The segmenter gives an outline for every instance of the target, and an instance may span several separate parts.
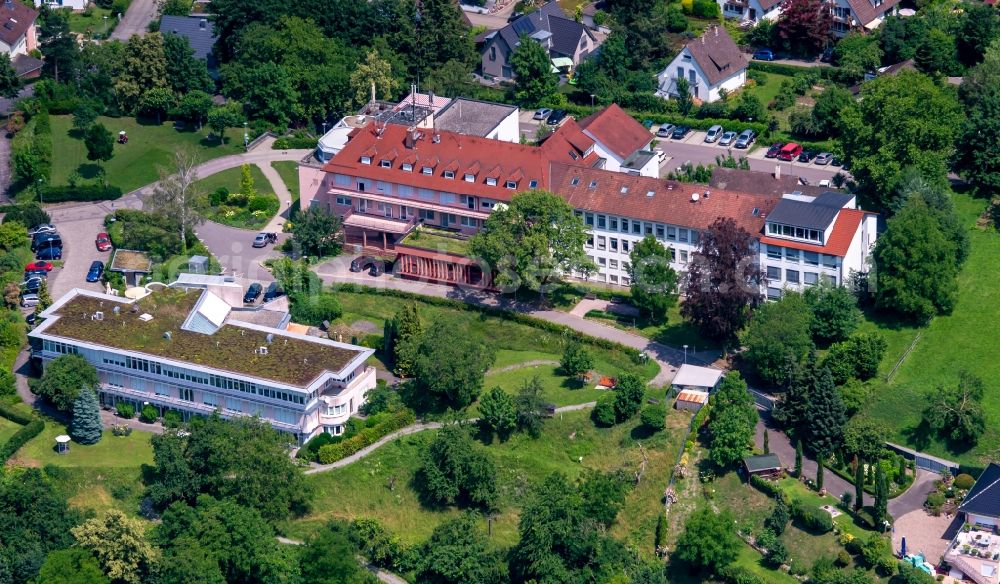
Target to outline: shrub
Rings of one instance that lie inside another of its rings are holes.
[[[302,294],[290,294],[292,319],[296,322],[318,326],[326,320],[332,321],[339,317],[342,313],[341,305],[334,294],[320,294],[316,295]]]
[[[248,196],[243,193],[230,193],[226,198],[226,204],[231,206],[244,207],[248,204]]]
[[[317,461],[319,449],[323,446],[341,441],[342,437],[336,437],[326,432],[322,432],[306,442],[296,453],[296,457],[304,460]]]
[[[175,428],[180,426],[183,422],[183,418],[180,412],[173,410],[169,410],[164,414],[163,418],[163,422],[166,427],[171,428]]]
[[[851,562],[851,557],[849,553],[845,550],[840,550],[835,561],[836,565],[840,567],[844,567],[848,566]]]
[[[649,428],[656,431],[663,430],[665,426],[666,408],[661,405],[648,405],[642,408],[640,418],[643,424]]]
[[[596,425],[606,427],[614,426],[616,420],[615,409],[614,405],[615,399],[613,394],[609,393],[605,393],[599,397],[595,406],[592,410],[591,416]]]
[[[822,534],[832,531],[834,524],[832,518],[828,512],[818,507],[805,507],[797,504],[794,511],[796,518],[805,529],[816,534]]]
[[[124,402],[118,402],[115,407],[118,416],[125,419],[129,419],[133,418],[135,414],[135,410],[134,406],[130,403]]]
[[[308,136],[285,136],[275,140],[271,149],[277,150],[298,149],[311,149],[316,147],[317,143],[317,138]]]
[[[225,187],[220,187],[216,189],[216,190],[209,194],[209,204],[214,207],[216,207],[224,203],[228,198],[230,191]]]
[[[21,223],[29,228],[34,227],[40,224],[52,222],[50,216],[35,202],[8,206],[5,207],[5,214],[3,218],[3,223],[12,222],[17,222]]]
[[[113,436],[123,437],[128,436],[132,433],[132,428],[126,425],[122,424],[114,424],[111,429]]]
[[[752,475],[749,480],[750,484],[767,495],[775,499],[783,497],[784,494],[780,487],[777,483],[768,480],[756,475]]]
[[[705,19],[718,18],[720,11],[719,5],[712,0],[693,0],[691,11],[694,17]]]
[[[938,515],[946,500],[945,495],[937,490],[928,495],[925,505],[934,515]]]
[[[146,404],[141,410],[140,415],[140,421],[147,423],[154,423],[159,416],[158,411],[156,407],[150,404]]]
[[[268,211],[272,205],[273,198],[267,196],[257,195],[250,198],[248,204],[248,208],[251,212],[258,211]]]
[[[884,577],[891,576],[895,574],[897,568],[898,562],[895,558],[889,555],[883,555],[876,560],[874,567],[876,573]]]
[[[78,185],[74,186],[45,186],[41,190],[45,203],[52,203],[70,201],[88,201],[115,200],[120,198],[123,194],[122,190],[118,187],[114,186],[88,185]]]
[[[720,575],[723,580],[730,584],[764,584],[764,580],[743,566],[733,565],[724,568],[720,571]]]
[[[377,426],[362,429],[349,438],[337,443],[321,446],[318,450],[320,464],[328,464],[349,456],[374,443],[386,435],[411,424],[415,421],[415,415],[411,410],[407,409],[392,414]]]
[[[968,474],[963,473],[956,476],[954,483],[954,487],[963,490],[968,490],[972,488],[975,484],[975,480],[972,476]]]
[[[9,438],[6,444],[0,446],[0,460],[5,461],[9,458],[26,443],[41,433],[45,429],[43,420],[33,419]]]

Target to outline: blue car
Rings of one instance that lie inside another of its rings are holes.
[[[773,51],[770,49],[760,49],[753,53],[753,58],[758,60],[769,61],[773,61],[775,57]]]
[[[103,273],[104,269],[104,263],[101,261],[94,261],[91,265],[86,277],[86,282],[95,282],[99,281]]]

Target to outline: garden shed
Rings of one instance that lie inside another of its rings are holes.
[[[744,468],[749,476],[760,476],[768,478],[773,478],[780,475],[782,468],[780,460],[777,455],[773,453],[749,456],[743,459]]]

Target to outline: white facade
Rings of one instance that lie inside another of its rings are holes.
[[[775,21],[781,16],[781,2],[777,3],[768,10],[764,10],[759,0],[749,0],[746,2],[721,0],[717,0],[724,18],[737,19],[741,21],[756,22],[763,19]]]
[[[110,308],[115,304],[126,307],[132,302],[120,297],[74,289],[41,314],[45,321],[28,334],[32,344],[32,356],[41,360],[43,367],[63,354],[78,354],[95,367],[99,378],[98,392],[102,406],[113,407],[119,402],[132,403],[137,412],[146,404],[155,405],[161,414],[170,410],[179,412],[185,420],[194,415],[210,415],[217,410],[223,418],[258,415],[277,430],[293,434],[300,444],[322,432],[341,434],[349,417],[363,405],[367,392],[375,386],[375,370],[364,363],[373,350],[247,323],[232,324],[258,333],[273,334],[276,343],[285,338],[336,346],[356,351],[357,355],[339,371],[326,370],[304,387],[162,357],[139,351],[130,351],[93,342],[52,335],[46,331],[60,319],[60,308],[79,294],[101,299]]]
[[[605,160],[604,169],[616,172],[629,172],[643,176],[659,178],[659,162],[654,153],[651,152],[652,135],[650,135],[650,140],[639,149],[639,151],[649,151],[651,156],[638,168],[623,168],[623,166],[630,157],[622,158],[602,143],[600,139],[587,129],[582,132],[595,141],[594,150],[599,156]],[[632,153],[633,156],[638,153]]]
[[[81,11],[85,9],[90,2],[90,0],[34,0],[34,5],[37,9],[44,4],[52,8],[70,8],[75,11]]]
[[[680,78],[687,78],[692,96],[704,102],[713,102],[721,99],[720,89],[730,93],[742,87],[746,81],[746,68],[740,69],[713,85],[710,85],[702,69],[691,55],[686,46],[665,69],[658,74],[658,86],[657,95],[668,99],[676,96],[676,81]]]
[[[513,143],[520,143],[519,108],[516,108],[504,118],[486,137],[490,139],[498,140]]]

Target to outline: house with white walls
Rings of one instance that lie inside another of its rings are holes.
[[[657,95],[667,99],[678,98],[678,80],[685,79],[688,83],[688,89],[695,100],[702,102],[713,102],[721,99],[723,90],[727,92],[735,91],[745,84],[747,76],[748,59],[722,27],[714,26],[708,29],[698,38],[689,42],[666,68],[659,73]]]

